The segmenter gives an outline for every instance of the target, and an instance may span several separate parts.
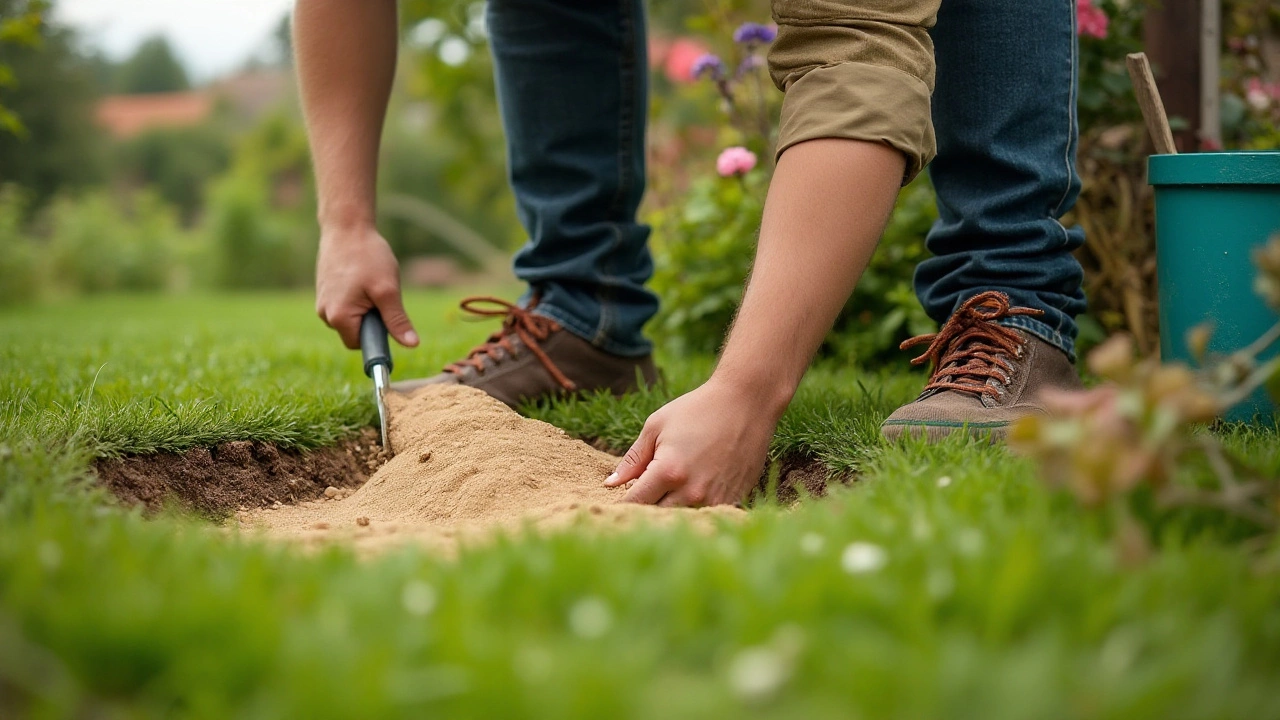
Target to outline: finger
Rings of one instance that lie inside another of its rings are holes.
[[[706,491],[700,486],[691,482],[685,484],[677,489],[667,493],[657,504],[663,507],[685,507],[694,508],[703,507],[708,504]]]
[[[652,467],[637,480],[623,498],[623,502],[642,504],[654,504],[658,502],[673,489],[674,485],[670,482],[668,474],[661,472],[659,468]]]
[[[360,349],[359,332],[359,326],[358,322],[352,322],[348,320],[334,326],[334,328],[339,334],[346,348],[353,350]]]
[[[354,350],[359,348],[359,326],[361,315],[332,315],[325,311],[321,311],[321,318],[328,326],[337,332],[346,348]]]
[[[396,339],[403,347],[416,347],[420,341],[404,308],[400,288],[396,285],[391,285],[371,295],[381,315],[390,335]]]
[[[640,477],[653,458],[656,446],[656,440],[659,432],[655,429],[656,425],[651,420],[646,422],[639,436],[626,453],[613,474],[609,476],[604,483],[606,487],[617,487]]]

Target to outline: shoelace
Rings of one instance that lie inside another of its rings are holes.
[[[904,350],[928,342],[927,350],[910,362],[915,366],[931,360],[934,369],[924,390],[951,390],[995,397],[1000,391],[986,382],[993,378],[1005,384],[1014,368],[1007,356],[1017,355],[1024,340],[1018,332],[994,321],[1013,316],[1040,316],[1044,311],[1023,307],[1011,307],[1009,297],[1003,292],[987,291],[970,298],[953,314],[937,333],[918,336],[905,341],[899,347]]]
[[[444,371],[459,375],[468,367],[474,368],[479,374],[485,371],[484,357],[488,357],[496,363],[502,359],[499,349],[504,349],[509,356],[516,356],[516,350],[511,340],[513,335],[519,338],[558,384],[564,389],[571,392],[577,389],[576,384],[566,377],[537,343],[544,340],[561,327],[553,320],[533,313],[526,309],[502,299],[489,296],[475,296],[461,300],[460,309],[480,317],[503,317],[502,327],[488,338],[486,342],[472,349],[465,359],[446,366]],[[483,307],[487,304],[494,307]]]

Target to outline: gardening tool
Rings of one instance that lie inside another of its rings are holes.
[[[388,454],[392,452],[389,442],[388,425],[388,414],[384,396],[389,385],[389,378],[393,365],[388,340],[388,332],[379,312],[376,308],[366,313],[362,319],[360,330],[360,344],[365,375],[373,379],[376,405],[379,414],[382,446]]]
[[[1176,154],[1177,152],[1165,109],[1155,81],[1147,56],[1142,52],[1126,55],[1126,64],[1144,120],[1158,154]]]

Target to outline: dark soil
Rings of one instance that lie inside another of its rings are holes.
[[[803,493],[813,497],[824,497],[830,485],[847,485],[853,481],[854,477],[838,475],[832,476],[826,465],[814,458],[801,455],[783,457],[780,463],[776,493],[778,501],[785,505],[798,501]],[[767,491],[767,472],[758,490]]]
[[[366,429],[361,435],[336,447],[310,451],[281,450],[270,444],[250,441],[227,442],[213,447],[194,448],[180,454],[161,454],[97,460],[94,466],[98,479],[125,503],[144,506],[148,512],[156,512],[170,502],[218,519],[243,508],[271,506],[275,503],[294,503],[321,498],[327,486],[357,488],[384,461],[376,432]]]

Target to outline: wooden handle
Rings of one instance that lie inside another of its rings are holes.
[[[1146,126],[1153,140],[1156,152],[1160,154],[1176,154],[1177,150],[1162,101],[1152,73],[1148,59],[1144,52],[1126,55],[1126,63]]]

